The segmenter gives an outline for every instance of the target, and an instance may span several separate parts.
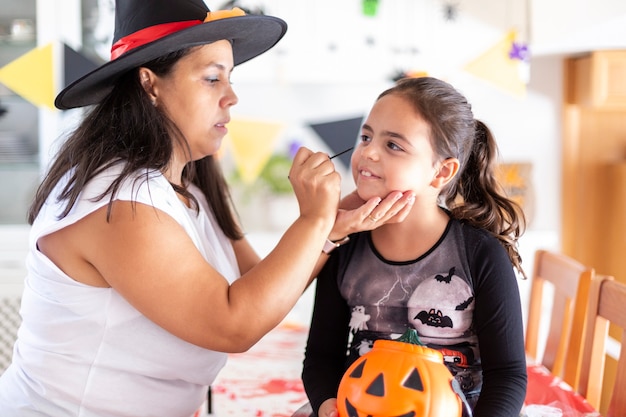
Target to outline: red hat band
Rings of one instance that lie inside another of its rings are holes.
[[[111,52],[111,60],[115,59],[127,52],[143,45],[154,41],[171,34],[187,28],[196,25],[226,18],[240,16],[244,16],[245,12],[241,9],[236,7],[231,10],[222,10],[214,12],[208,12],[204,21],[196,20],[166,23],[147,27],[120,39],[112,45]]]

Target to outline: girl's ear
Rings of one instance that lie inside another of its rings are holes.
[[[431,186],[438,188],[442,188],[450,182],[455,176],[458,173],[460,164],[458,159],[450,157],[442,161],[438,171],[432,181]]]
[[[138,72],[140,82],[144,90],[149,97],[153,105],[156,106],[157,102],[157,98],[155,86],[155,82],[156,76],[153,71],[145,67],[140,67]]]

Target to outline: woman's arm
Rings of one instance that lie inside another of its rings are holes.
[[[41,240],[43,251],[66,274],[81,282],[87,276],[100,287],[111,286],[140,312],[169,332],[191,343],[217,351],[238,352],[247,350],[286,316],[303,292],[335,219],[340,193],[340,178],[326,155],[301,149],[296,156],[290,175],[300,206],[300,215],[270,254],[231,284],[205,260],[181,225],[166,213],[146,204],[118,200],[113,203],[110,221],[107,221],[107,207],[103,207],[75,223]],[[243,252],[247,252],[245,265],[249,265],[251,248],[244,244],[236,246],[240,266]]]
[[[261,261],[261,257],[257,253],[248,240],[244,236],[244,238],[234,241],[232,241],[233,248],[236,255],[238,264],[239,270],[242,275],[247,273],[249,271]]]

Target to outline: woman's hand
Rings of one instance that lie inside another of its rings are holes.
[[[372,230],[386,223],[398,223],[403,221],[410,211],[415,200],[413,192],[409,191],[406,192],[394,191],[390,193],[383,199],[377,198],[373,198],[367,201],[362,200],[355,190],[340,201],[338,210],[334,226],[330,236],[330,240],[337,240],[350,234],[367,230]]]
[[[331,398],[324,401],[321,405],[318,411],[318,417],[338,417],[337,402],[337,398]]]
[[[300,216],[305,217],[320,217],[334,222],[340,197],[340,175],[336,172],[333,164],[326,153],[320,152],[315,153],[302,146],[295,155],[289,175],[289,179],[293,188],[300,207]]]
[[[402,222],[410,211],[415,200],[413,192],[403,192],[395,191],[391,193],[382,200],[378,198],[373,198],[368,201],[362,201],[355,190],[340,201],[334,225],[329,235],[328,239],[332,241],[339,241],[350,234],[367,230],[372,230],[384,224]],[[329,257],[323,252],[319,257],[308,282],[307,288],[320,272]]]

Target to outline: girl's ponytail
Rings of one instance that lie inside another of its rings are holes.
[[[506,197],[496,178],[496,169],[497,145],[491,132],[483,122],[475,120],[475,138],[465,168],[460,172],[460,176],[457,181],[445,195],[445,202],[455,218],[462,219],[475,226],[487,230],[499,239],[506,249],[515,268],[525,277],[527,277],[521,267],[521,257],[517,248],[517,241],[524,231],[525,227],[525,217],[522,209],[517,203]]]

